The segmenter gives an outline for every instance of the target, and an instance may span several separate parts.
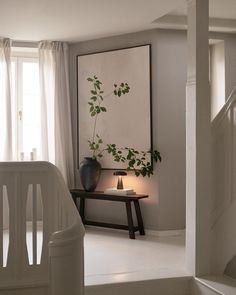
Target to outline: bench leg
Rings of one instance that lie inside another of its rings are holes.
[[[129,230],[129,235],[130,239],[135,239],[135,233],[134,228],[132,215],[131,202],[129,201],[127,201],[126,204],[127,217]]]
[[[85,199],[84,198],[80,198],[80,208],[79,209],[80,215],[82,222],[84,222],[85,216]]]
[[[135,208],[137,219],[139,229],[140,235],[145,235],[144,227],[143,222],[141,211],[139,203],[139,201],[137,200],[134,201]]]

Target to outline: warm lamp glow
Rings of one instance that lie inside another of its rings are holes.
[[[118,176],[117,188],[118,190],[122,190],[124,189],[123,185],[122,176],[126,176],[128,174],[124,171],[117,171],[112,174]]]
[[[123,185],[122,176],[118,176],[117,189],[123,189],[124,188]]]

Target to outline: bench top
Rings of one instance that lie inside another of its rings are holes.
[[[140,200],[138,199],[148,198],[148,195],[142,194],[125,195],[105,194],[105,193],[101,191],[87,192],[83,190],[77,189],[71,189],[70,191],[71,193],[74,197],[92,199],[108,200],[113,201],[120,201],[122,202]]]

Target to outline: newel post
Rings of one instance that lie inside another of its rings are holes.
[[[211,143],[210,120],[210,102],[209,79],[208,31],[209,15],[209,0],[187,0],[188,12],[188,29],[187,33],[188,51],[187,86],[186,87],[186,256],[187,268],[195,276],[209,274],[210,234],[209,214],[210,206],[210,195],[211,191],[210,187],[211,173],[211,158],[210,147]]]

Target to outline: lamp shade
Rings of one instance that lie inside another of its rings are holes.
[[[127,173],[124,171],[115,171],[113,174],[113,175],[118,176],[127,176]]]

